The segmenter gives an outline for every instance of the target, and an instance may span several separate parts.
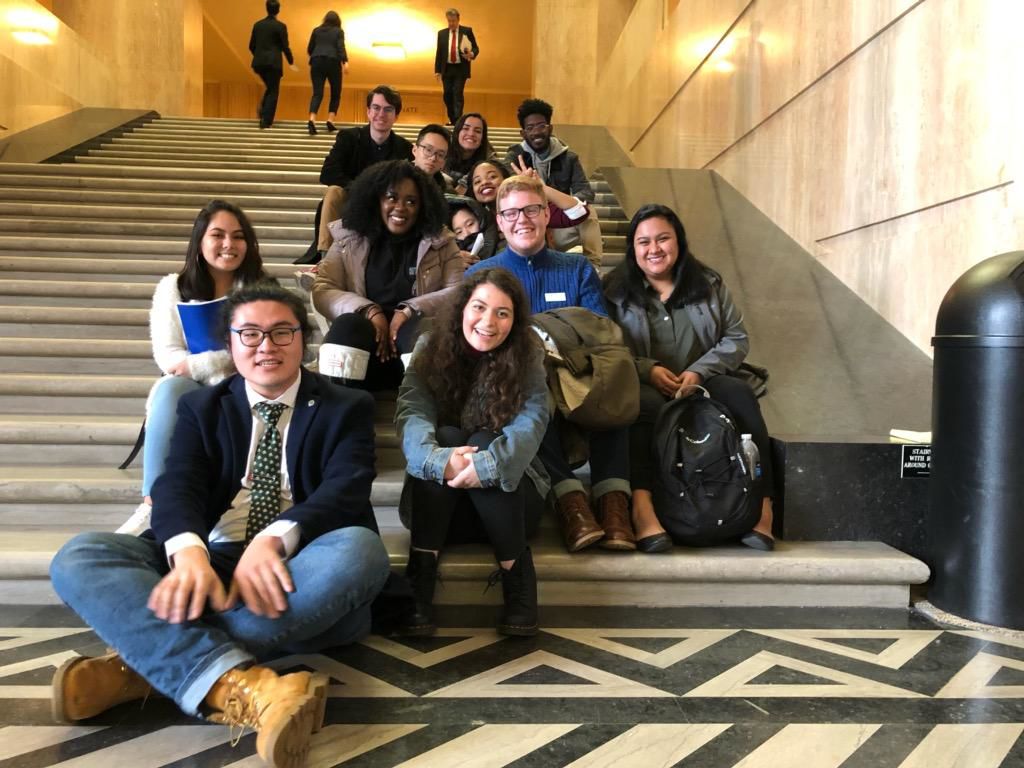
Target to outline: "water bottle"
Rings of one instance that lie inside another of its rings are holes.
[[[746,433],[741,435],[741,449],[750,477],[755,480],[760,479],[762,472],[759,451],[752,439],[752,434]]]

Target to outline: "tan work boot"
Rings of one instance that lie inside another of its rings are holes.
[[[594,518],[586,496],[582,491],[571,491],[558,498],[557,504],[562,520],[562,530],[566,546],[569,552],[576,552],[600,540],[604,535],[604,531]]]
[[[621,491],[611,491],[601,496],[597,501],[597,518],[604,530],[605,537],[600,544],[601,548],[618,551],[636,551],[636,541],[629,513],[629,499],[626,493]]]
[[[204,699],[204,704],[214,710],[209,720],[233,727],[251,728],[257,731],[257,752],[264,761],[275,768],[299,768],[306,762],[311,734],[322,726],[326,699],[326,676],[302,672],[279,676],[270,668],[255,666],[248,669],[233,669],[219,678]]]
[[[126,665],[117,653],[112,652],[100,657],[77,657],[64,662],[55,673],[51,688],[51,709],[54,719],[58,722],[68,723],[93,717],[119,704],[148,697],[152,689],[148,682]]]

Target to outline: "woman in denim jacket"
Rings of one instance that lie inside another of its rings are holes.
[[[537,528],[549,488],[549,482],[536,454],[550,417],[541,345],[530,327],[529,303],[519,282],[504,268],[480,269],[461,285],[438,319],[433,331],[419,340],[399,391],[396,420],[407,464],[407,476],[399,511],[412,532],[407,574],[416,598],[416,611],[405,621],[405,634],[427,635],[435,633],[432,604],[440,550],[448,543],[490,542],[500,566],[494,577],[502,580],[504,605],[497,631],[507,635],[534,635],[537,631],[536,575],[527,541]]]

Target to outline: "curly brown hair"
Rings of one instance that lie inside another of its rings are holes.
[[[467,277],[435,320],[424,349],[413,361],[414,368],[426,384],[437,406],[438,425],[456,425],[472,429],[484,428],[498,433],[519,413],[525,402],[522,373],[532,357],[542,355],[539,339],[530,328],[530,305],[520,281],[509,270],[493,267],[478,270]],[[471,348],[463,333],[463,312],[476,288],[483,284],[492,284],[512,300],[513,320],[509,335],[498,348],[482,355]],[[467,419],[478,423],[463,423]]]

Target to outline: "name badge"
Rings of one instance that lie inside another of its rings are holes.
[[[563,292],[555,292],[553,293],[545,293],[544,298],[546,302],[567,302],[566,294]]]

